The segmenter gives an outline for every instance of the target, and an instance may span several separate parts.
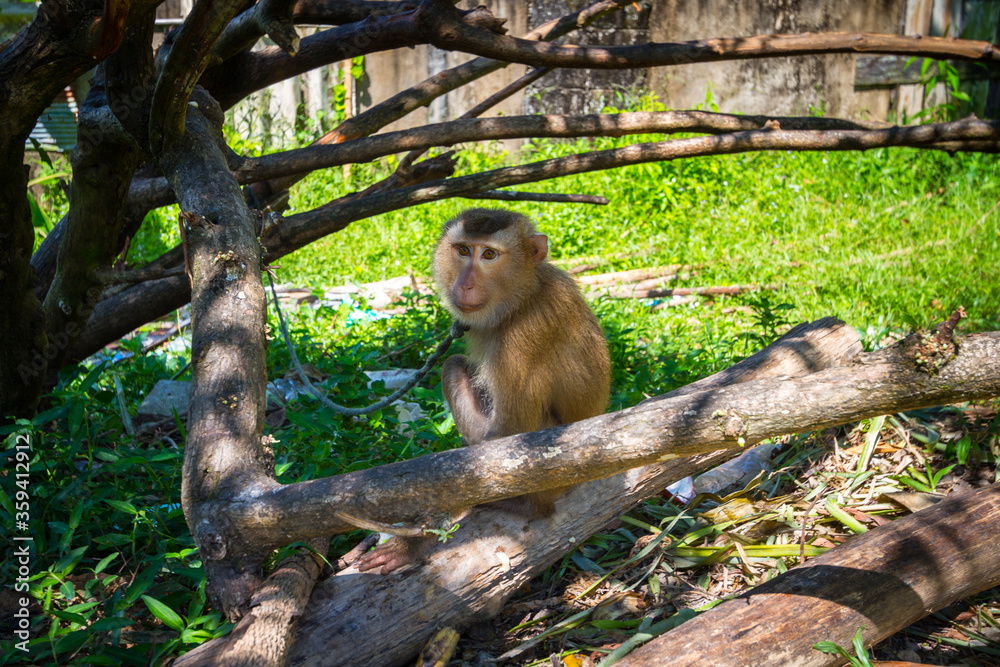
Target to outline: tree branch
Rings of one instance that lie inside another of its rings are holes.
[[[289,56],[297,55],[300,39],[294,24],[295,0],[261,0],[241,13],[226,26],[214,47],[214,54],[223,61],[244,50],[249,50],[262,37],[267,35]]]
[[[847,647],[860,629],[864,646],[874,645],[928,614],[1000,583],[996,527],[1000,519],[1000,485],[995,484],[967,494],[952,494],[941,503],[859,536],[714,608],[654,640],[614,664],[624,667],[650,667],[667,663],[677,667],[750,667],[767,664],[793,664],[797,667],[831,667],[845,663],[840,656],[824,654],[812,648],[819,641],[830,641]],[[902,666],[915,663],[875,663]]]
[[[464,195],[464,198],[478,200],[519,201],[528,201],[562,203],[583,203],[601,205],[607,205],[610,201],[605,197],[601,196],[578,194],[544,193],[537,193],[513,191],[488,190],[475,194]]]
[[[151,105],[149,132],[151,153],[156,156],[161,152],[164,142],[175,139],[183,133],[188,104],[191,94],[209,63],[213,48],[219,36],[244,4],[244,0],[198,0],[179,30],[169,35],[169,49],[158,78]]]
[[[525,138],[564,138],[606,136],[618,137],[635,134],[654,133],[673,134],[683,132],[717,134],[762,129],[769,123],[779,123],[784,130],[858,130],[883,129],[895,127],[886,123],[841,120],[833,118],[746,116],[697,111],[670,111],[666,112],[628,112],[616,114],[566,115],[532,115],[458,120],[373,136],[331,145],[313,145],[294,150],[278,152],[247,161],[246,166],[237,172],[237,178],[244,183],[308,173],[320,169],[346,164],[358,164],[406,150],[418,151],[437,146],[450,146],[467,142]]]
[[[57,268],[51,287],[44,300],[48,333],[53,340],[63,340],[56,346],[59,352],[48,361],[53,369],[61,368],[71,353],[78,334],[83,331],[103,286],[93,272],[110,267],[120,249],[118,242],[128,189],[139,160],[139,145],[114,114],[114,106],[123,112],[122,98],[131,99],[132,92],[148,90],[143,83],[152,73],[152,54],[148,47],[153,31],[153,16],[149,15],[144,25],[137,25],[128,30],[125,45],[98,68],[94,84],[79,112],[78,141],[71,158],[73,176],[70,193],[65,237],[59,245]]]
[[[279,257],[328,234],[342,229],[350,222],[407,206],[508,186],[540,181],[565,175],[603,170],[628,165],[702,156],[773,150],[826,151],[862,150],[891,146],[932,146],[935,142],[962,139],[1000,141],[1000,121],[987,121],[971,118],[955,122],[921,126],[893,127],[881,130],[834,130],[824,131],[768,129],[633,145],[612,150],[592,152],[552,159],[526,165],[505,168],[402,189],[323,209],[290,216],[265,240],[272,257]]]
[[[941,356],[942,366],[929,375],[926,362],[915,356],[922,334],[915,334],[893,347],[864,355],[858,362],[793,379],[769,379],[743,383],[734,388],[700,390],[693,386],[688,395],[650,400],[638,406],[572,424],[496,440],[363,471],[283,486],[234,508],[227,505],[239,533],[252,542],[272,545],[350,530],[350,526],[333,516],[336,511],[384,524],[427,522],[427,508],[446,513],[504,498],[611,476],[633,467],[667,461],[782,435],[831,427],[890,412],[1000,396],[1000,331],[967,336]],[[278,536],[273,526],[283,527]],[[957,354],[947,362],[952,349]]]
[[[226,110],[252,93],[283,80],[306,72],[321,66],[369,53],[426,43],[426,39],[414,19],[414,13],[401,6],[402,14],[372,16],[366,20],[329,29],[303,38],[294,57],[278,47],[270,47],[257,51],[243,51],[205,73],[201,83]]]
[[[468,62],[437,74],[410,88],[400,92],[354,117],[348,119],[316,141],[314,146],[340,143],[349,140],[369,135],[423,106],[430,104],[436,98],[504,67],[510,64],[486,58],[476,58]],[[522,38],[528,40],[558,38],[628,4],[628,0],[600,0],[584,9],[548,22],[525,34]],[[255,184],[251,189],[256,200],[263,202],[291,187],[304,176],[291,175],[271,182]],[[496,104],[498,96],[514,94],[517,84],[525,86],[531,82],[524,76],[521,80],[490,97]],[[484,112],[479,108],[485,105],[486,101],[469,111],[468,117]],[[415,158],[407,157],[402,164],[411,164]]]
[[[203,558],[212,598],[230,619],[239,618],[248,598],[260,585],[260,566],[269,553],[228,530],[227,512],[205,514],[208,498],[229,506],[245,494],[254,495],[275,484],[273,451],[263,436],[266,375],[265,299],[261,277],[260,245],[256,237],[259,224],[247,207],[237,183],[227,172],[226,158],[220,148],[221,112],[209,96],[197,89],[187,119],[186,131],[168,144],[158,163],[178,194],[187,238],[193,284],[192,307],[192,384],[184,461],[181,500],[186,520]]]
[[[462,528],[447,545],[439,545],[420,566],[390,579],[349,569],[319,584],[303,620],[298,641],[292,651],[292,662],[310,664],[309,657],[336,654],[343,665],[404,664],[435,629],[426,619],[432,617],[440,624],[462,626],[492,617],[514,591],[603,525],[678,479],[697,473],[739,453],[739,447],[635,469],[616,476],[574,487],[558,502],[554,516],[527,521],[501,510],[481,507],[462,518]],[[751,358],[697,383],[701,389],[784,375],[796,376],[847,363],[862,350],[856,331],[832,317],[799,326]],[[233,640],[227,638],[202,645],[179,660],[176,667],[218,665]],[[367,611],[364,618],[342,611],[356,608],[362,603]],[[372,638],[359,647],[353,638],[360,635]],[[415,608],[411,600],[424,601]]]
[[[322,138],[318,143],[336,143],[368,135],[405,116],[416,109],[427,105],[436,98],[506,66],[509,62],[485,58],[476,58],[468,62],[440,73],[398,94],[347,120]],[[560,37],[630,3],[626,0],[601,0],[584,9],[546,23],[525,34],[520,41],[551,40]],[[449,12],[456,11],[453,7],[449,7]]]
[[[446,0],[431,0],[435,10],[420,14],[433,45],[446,50],[457,50],[485,57],[539,67],[610,69],[625,69],[721,61],[836,53],[879,53],[991,62],[1000,62],[1000,49],[988,42],[924,36],[908,36],[868,33],[812,33],[765,35],[736,38],[722,38],[681,42],[651,43],[634,46],[612,47],[567,45],[563,46],[498,35],[460,21],[458,11]]]
[[[410,11],[417,7],[417,0],[404,0],[400,1],[386,0],[299,0],[294,7],[294,20],[296,24],[327,25],[342,25],[362,21],[372,16],[392,15]]]

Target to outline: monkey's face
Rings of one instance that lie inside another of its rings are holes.
[[[456,319],[474,328],[487,328],[495,326],[508,316],[528,296],[536,281],[533,267],[547,255],[547,239],[542,235],[525,236],[522,230],[512,226],[489,234],[469,234],[462,223],[446,228],[435,251],[434,271],[439,293],[445,305]]]

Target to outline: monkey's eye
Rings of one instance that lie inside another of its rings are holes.
[[[471,249],[466,245],[457,245],[457,251],[460,256],[471,256]]]
[[[498,254],[494,249],[490,248],[486,248],[482,254],[482,258],[486,260],[492,260],[496,258]]]

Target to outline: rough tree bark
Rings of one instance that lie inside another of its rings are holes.
[[[266,382],[265,296],[260,276],[259,220],[250,212],[233,177],[225,178],[226,162],[221,147],[222,112],[208,95],[194,95],[198,107],[189,111],[184,134],[168,136],[160,164],[176,192],[180,193],[193,283],[192,314],[193,331],[192,348],[193,378],[183,473],[182,502],[185,516],[203,559],[213,598],[230,618],[238,618],[243,606],[260,584],[260,565],[270,551],[244,539],[228,528],[225,517],[206,516],[206,507],[211,501],[231,504],[275,486],[273,449],[263,435]]]
[[[34,276],[29,263],[34,242],[34,231],[26,195],[28,170],[24,162],[24,145],[39,116],[60,90],[95,64],[95,57],[104,58],[119,46],[126,27],[147,13],[156,4],[148,1],[127,2],[112,0],[106,3],[69,0],[42,6],[32,24],[9,41],[0,52],[0,164],[0,278],[0,312],[4,313],[4,326],[0,327],[0,408],[4,416],[13,414],[28,417],[33,412],[44,381],[48,358],[54,358],[61,350],[47,338],[44,314],[40,300],[33,294]],[[78,307],[76,303],[65,305],[72,310]]]
[[[737,447],[631,470],[623,474],[575,487],[559,501],[554,516],[525,522],[498,510],[479,508],[463,520],[455,539],[435,550],[424,566],[387,577],[358,573],[352,567],[317,585],[299,627],[299,636],[291,650],[290,665],[330,665],[332,655],[342,665],[400,664],[413,656],[437,628],[448,625],[462,626],[497,614],[504,601],[527,581],[608,522],[676,480],[705,469],[741,452]],[[803,375],[850,362],[862,349],[856,332],[832,317],[799,326],[743,363],[659,398],[665,399],[756,379]],[[220,664],[232,640],[223,639],[202,646],[176,661],[175,667]],[[274,623],[271,635],[283,636],[283,627]]]

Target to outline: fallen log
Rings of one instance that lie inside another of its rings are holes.
[[[781,288],[777,285],[734,285],[730,286],[714,286],[687,288],[635,289],[628,287],[616,291],[599,292],[600,294],[617,299],[635,299],[658,298],[677,296],[700,295],[735,295],[747,292],[761,290],[770,290],[774,291]],[[598,292],[587,294],[594,297]]]
[[[791,667],[832,667],[843,663],[843,659],[811,648],[818,642],[827,640],[848,648],[859,627],[868,647],[927,615],[954,602],[1000,584],[1000,545],[995,538],[1000,527],[1000,483],[983,489],[947,499],[930,508],[865,533],[697,617],[641,647],[615,664],[620,667],[642,667],[669,664],[673,667],[755,667],[759,665],[783,665]]]
[[[582,285],[591,286],[632,283],[674,274],[685,268],[694,268],[690,265],[676,264],[666,266],[619,271],[578,277],[576,281]]]
[[[385,577],[370,573],[360,574],[351,567],[317,585],[299,626],[289,665],[397,665],[412,658],[431,634],[442,625],[462,626],[494,616],[518,588],[614,518],[676,480],[711,467],[743,451],[737,446],[634,469],[610,478],[578,485],[560,499],[553,516],[526,522],[501,511],[479,507],[460,520],[461,526],[455,538],[432,553],[423,564]],[[801,375],[845,363],[861,351],[855,330],[832,318],[798,326],[762,352],[731,368],[665,396],[679,396],[733,383],[785,375]],[[175,662],[175,667],[221,664],[228,638],[204,644]]]

